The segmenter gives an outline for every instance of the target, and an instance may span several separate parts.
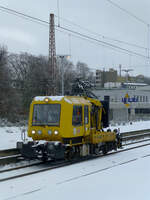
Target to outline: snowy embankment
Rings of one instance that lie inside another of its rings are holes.
[[[34,200],[48,199],[59,200],[57,199],[65,200],[71,197],[71,200],[82,199],[90,200],[93,199],[118,200],[148,200],[150,195],[149,187],[150,183],[150,175],[149,171],[150,163],[150,147],[148,146],[132,150],[102,157],[93,160],[71,165],[71,166],[64,167],[33,175],[1,183],[0,192],[0,199],[3,200],[13,199],[18,200]]]
[[[140,121],[136,122],[133,122],[127,123],[123,125],[110,126],[109,128],[113,130],[113,129],[118,128],[119,128],[121,133],[124,132],[134,131],[139,130],[150,129],[150,121]]]
[[[92,200],[90,199],[121,200],[129,200],[133,199],[138,200],[148,200],[150,195],[149,187],[150,183],[150,175],[149,171],[150,165],[150,146],[147,146],[136,149],[124,152],[120,152],[116,154],[104,156],[93,160],[80,163],[69,166],[56,169],[41,173],[4,182],[1,183],[0,192],[0,200],[6,200],[10,199],[19,200],[32,200],[34,199],[39,200],[43,199],[64,200],[71,198],[72,200],[81,199]],[[21,128],[13,127],[1,127],[0,130],[1,141],[0,144],[0,148],[3,149],[15,147],[16,143],[21,137]],[[121,132],[131,131],[135,130],[146,129],[150,129],[150,122],[136,122],[138,123],[129,124],[125,126],[119,126]],[[112,129],[117,127],[109,127]]]
[[[24,128],[18,127],[0,127],[0,150],[3,149],[16,148],[16,142],[21,140],[21,133],[23,129]]]
[[[16,142],[21,140],[21,133],[23,129],[27,130],[27,127],[0,127],[0,149],[16,148]],[[112,130],[116,128],[119,128],[120,130],[120,132],[125,132],[137,130],[146,129],[150,129],[150,121],[142,121],[138,122],[134,122],[131,124],[129,124],[112,126],[108,127]]]

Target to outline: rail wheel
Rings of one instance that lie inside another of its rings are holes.
[[[102,150],[103,155],[106,155],[108,153],[107,146],[104,146]]]
[[[67,149],[65,153],[65,159],[68,160],[72,160],[73,159],[75,154],[74,153],[73,149],[71,147]]]

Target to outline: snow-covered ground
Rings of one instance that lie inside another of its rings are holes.
[[[149,171],[150,167],[150,146],[141,148],[103,157],[90,161],[88,161],[70,166],[60,168],[37,174],[30,176],[17,179],[1,183],[0,190],[0,199],[3,200],[13,199],[18,200],[39,200],[46,199],[60,200],[72,199],[70,200],[84,199],[89,200],[94,199],[117,200],[149,200],[150,192],[149,188],[150,182],[150,175]]]
[[[24,128],[18,127],[0,127],[0,150],[5,149],[12,148],[16,148],[16,142],[21,140],[21,133]]]
[[[46,199],[60,200],[72,199],[70,200],[84,199],[89,200],[94,199],[117,200],[149,200],[150,192],[149,188],[150,182],[150,175],[149,171],[150,167],[150,146],[147,146],[136,149],[124,152],[120,152],[116,154],[110,155],[93,160],[69,166],[56,169],[22,178],[12,180],[1,183],[0,190],[0,200],[9,200],[13,199],[18,200],[39,200]],[[15,147],[16,141],[20,139],[20,128],[11,128],[5,127],[7,128],[0,128],[1,141],[0,142],[0,149]],[[134,123],[131,125],[121,126],[119,127],[121,132],[125,132],[131,130],[146,129],[150,129],[150,122],[142,122]]]
[[[119,128],[120,130],[120,132],[124,132],[133,131],[137,130],[150,129],[150,121],[140,121],[136,122],[132,122],[122,125],[116,125],[116,127],[114,126],[110,126],[110,127],[112,130],[116,128]]]

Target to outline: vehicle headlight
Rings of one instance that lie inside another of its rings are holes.
[[[50,101],[49,100],[49,98],[47,97],[43,100],[46,102]]]
[[[37,132],[34,130],[33,129],[31,133],[34,134]]]
[[[48,134],[51,135],[52,133],[52,131],[50,130],[48,130]]]
[[[54,132],[55,136],[56,135],[59,133],[56,129]]]
[[[43,133],[41,132],[43,131],[39,130],[37,132],[39,135]]]

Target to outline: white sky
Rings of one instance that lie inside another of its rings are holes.
[[[139,45],[147,48],[147,26],[136,20],[110,4],[105,0],[63,0],[59,0],[60,16],[93,31],[103,35]],[[140,73],[148,76],[150,72],[150,65],[148,65],[148,61],[142,58],[131,55],[130,56],[99,45],[82,40],[78,38],[71,37],[67,34],[56,32],[56,48],[57,54],[70,54],[70,40],[71,42],[71,50],[72,60],[75,64],[79,60],[88,64],[90,68],[108,69],[112,67],[119,69],[119,64],[123,64],[123,68],[131,68],[135,70],[130,75],[135,75]],[[48,55],[48,33],[49,35],[48,27],[42,26],[12,15],[4,13],[0,9],[0,43],[8,46],[8,50],[11,52],[29,52],[37,55],[41,54]],[[7,7],[47,21],[49,20],[49,14],[52,13],[58,15],[57,4],[57,0],[47,0],[43,1],[35,0],[21,0],[23,1],[15,0],[1,0],[0,6],[7,6]],[[113,0],[113,1],[134,14],[148,23],[150,23],[150,0],[125,0],[127,1],[119,0]],[[63,21],[61,21],[61,25],[88,35],[92,36],[94,35],[89,33]],[[109,40],[104,40],[114,44],[137,52],[146,55],[146,52],[132,47],[113,42]],[[99,36],[100,41],[104,39]]]

